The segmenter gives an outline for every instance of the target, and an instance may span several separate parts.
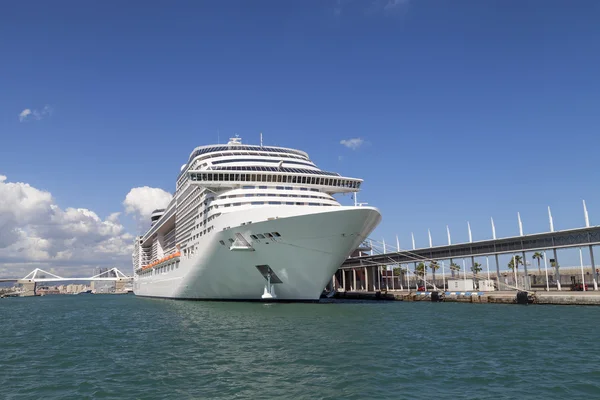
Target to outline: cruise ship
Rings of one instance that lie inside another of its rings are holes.
[[[187,162],[181,168],[173,198],[166,208],[155,210],[151,216],[151,228],[142,236],[136,237],[133,250],[134,294],[141,296],[196,300],[317,301],[340,265],[365,239],[382,220],[377,208],[364,206],[343,206],[334,198],[334,194],[359,192],[363,180],[320,170],[303,151],[279,147],[242,144],[240,137],[233,137],[227,144],[202,146],[194,149]]]

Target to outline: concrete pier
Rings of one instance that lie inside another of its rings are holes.
[[[19,294],[19,296],[24,297],[35,296],[37,295],[36,290],[36,282],[24,281],[17,282],[21,284],[23,289],[22,290]]]
[[[529,304],[579,305],[596,305],[600,306],[600,294],[597,292],[570,292],[566,291],[558,292],[536,292],[530,291],[528,294]],[[517,295],[517,291],[475,292],[446,292],[438,291],[439,301],[448,302],[475,303],[485,303],[518,304]],[[406,301],[437,301],[432,298],[432,292],[400,291],[385,291],[383,292],[337,292],[333,298],[338,299],[359,300]]]

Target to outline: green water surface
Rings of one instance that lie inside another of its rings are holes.
[[[465,398],[474,399],[535,399],[600,398],[600,346],[598,342],[600,308],[580,306],[534,306],[411,302],[347,302],[323,304],[275,304],[177,301],[139,298],[132,295],[78,295],[0,299],[0,399],[351,399]]]

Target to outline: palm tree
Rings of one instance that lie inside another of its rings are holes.
[[[540,263],[541,259],[543,259],[543,254],[539,252],[535,252],[532,257],[535,260],[537,260],[538,267],[538,271],[540,275],[541,274],[541,270]]]
[[[476,278],[477,276],[477,275],[481,270],[482,272],[481,264],[477,262],[475,262],[471,268],[471,269],[474,274]]]
[[[456,276],[455,275],[455,271],[459,271],[461,266],[453,262],[451,262],[450,267],[452,277]]]
[[[519,264],[523,264],[522,258],[520,255],[516,255],[514,256],[513,256],[508,264],[508,268],[512,270],[516,269],[515,268],[515,264],[516,264],[516,268],[518,272],[518,268]]]
[[[422,262],[421,262],[417,264],[415,268],[415,274],[418,276],[423,277],[425,272],[426,267],[424,263]]]
[[[436,269],[437,271],[440,267],[437,261],[431,261],[429,265],[429,269],[432,271],[433,279],[434,285],[435,283],[435,277]]]

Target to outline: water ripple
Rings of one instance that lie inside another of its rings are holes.
[[[250,398],[341,399],[438,397],[511,399],[517,397],[536,399],[569,398],[579,396],[600,397],[600,350],[595,334],[600,308],[552,306],[512,306],[479,304],[385,303],[271,304],[168,301],[124,296],[81,295],[15,299],[3,299],[0,303],[2,322],[0,326],[0,397],[8,399],[69,398],[126,399],[246,399]]]

